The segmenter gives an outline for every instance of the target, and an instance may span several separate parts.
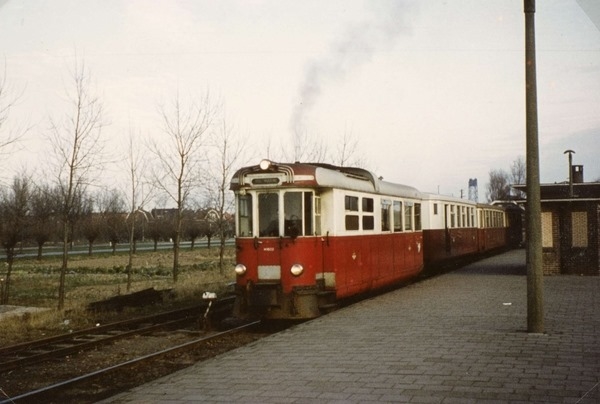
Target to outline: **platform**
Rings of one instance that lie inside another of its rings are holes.
[[[527,293],[524,250],[515,250],[478,262],[456,271],[426,280],[336,311],[328,315],[300,325],[103,401],[107,403],[186,403],[194,402],[291,403],[366,403],[371,402],[436,403],[600,403],[600,277],[556,276],[544,277],[545,334],[527,334]]]

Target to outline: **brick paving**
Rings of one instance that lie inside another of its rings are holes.
[[[515,250],[476,263],[457,271],[426,280],[339,310],[321,318],[297,326],[104,401],[108,403],[186,403],[190,402],[297,403],[365,403],[374,402],[439,403],[600,403],[600,277],[557,276],[544,278],[545,334],[527,334],[526,281],[523,250]]]

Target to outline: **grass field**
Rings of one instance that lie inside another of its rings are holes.
[[[127,310],[121,313],[90,313],[85,310],[88,303],[128,293],[126,289],[127,281],[126,267],[128,260],[128,253],[118,253],[114,256],[109,253],[71,256],[66,277],[66,293],[65,310],[56,311],[61,257],[50,257],[39,261],[34,258],[15,260],[11,281],[9,305],[48,308],[45,312],[0,320],[0,346],[4,342],[12,342],[67,330],[88,327],[100,321],[107,322],[149,311],[164,310],[170,307],[189,305],[199,302],[204,291],[215,292],[219,295],[225,294],[228,283],[233,282],[234,247],[227,247],[223,275],[218,268],[218,247],[180,251],[179,282],[174,283],[172,277],[172,266],[173,256],[171,250],[140,252],[134,256],[131,292],[152,288],[159,290],[170,289],[172,298],[161,306]],[[0,275],[3,279],[5,275],[3,267]]]

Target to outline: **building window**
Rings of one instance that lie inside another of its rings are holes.
[[[588,247],[588,227],[587,212],[571,212],[572,222],[572,247],[579,247],[581,248]]]
[[[553,216],[552,212],[542,212],[541,218],[542,220],[542,247],[547,248],[553,248]]]

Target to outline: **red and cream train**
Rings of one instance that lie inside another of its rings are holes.
[[[234,314],[239,317],[254,316],[270,319],[307,319],[316,317],[336,304],[338,300],[389,286],[418,276],[423,269],[454,258],[486,252],[506,245],[507,221],[504,209],[495,206],[479,204],[463,199],[423,193],[412,187],[383,181],[367,170],[321,164],[279,163],[263,160],[260,164],[239,169],[230,182],[236,198],[236,300]]]

